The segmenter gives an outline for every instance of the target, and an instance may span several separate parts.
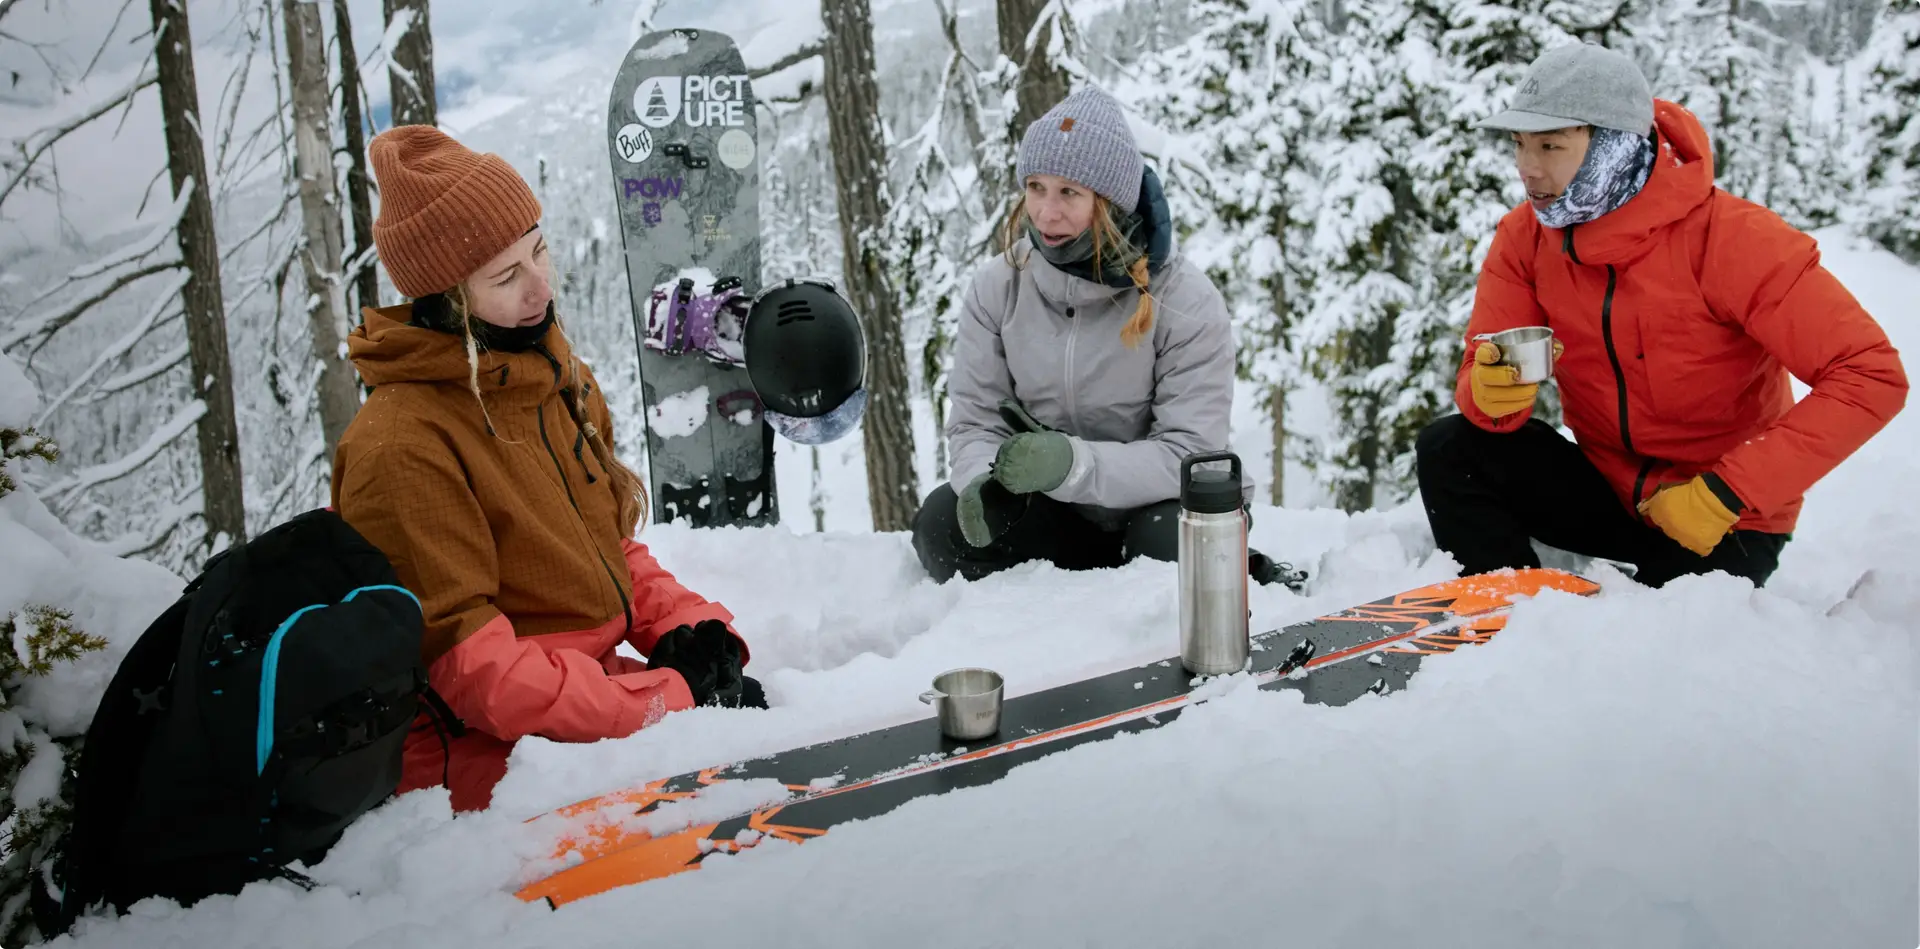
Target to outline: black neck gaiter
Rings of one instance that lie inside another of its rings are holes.
[[[501,327],[477,318],[470,318],[469,323],[478,349],[495,352],[525,352],[540,344],[556,321],[555,306],[550,302],[541,322],[527,326]],[[462,331],[444,294],[432,294],[414,300],[411,322],[422,327],[459,336]]]

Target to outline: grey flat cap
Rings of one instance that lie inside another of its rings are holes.
[[[1476,127],[1515,132],[1541,132],[1585,125],[1591,125],[1648,135],[1653,126],[1653,97],[1644,75],[1628,55],[1591,43],[1567,43],[1541,54],[1530,66],[1509,109],[1477,123]]]

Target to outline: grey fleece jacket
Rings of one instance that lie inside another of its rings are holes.
[[[997,411],[1000,400],[1016,397],[1037,421],[1073,436],[1074,461],[1066,481],[1048,494],[1111,528],[1131,509],[1178,497],[1179,464],[1187,454],[1228,448],[1236,355],[1225,302],[1205,274],[1177,251],[1151,283],[1156,306],[1151,336],[1135,349],[1125,348],[1120,331],[1136,309],[1138,290],[1104,286],[1058,270],[1023,239],[1012,250],[1016,266],[997,253],[980,269],[964,299],[949,390],[952,404],[947,430],[952,460],[951,484],[957,492],[989,468],[1002,442],[1014,433]]]

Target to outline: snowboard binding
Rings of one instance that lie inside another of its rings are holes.
[[[746,317],[751,301],[741,291],[744,282],[736,276],[717,279],[707,293],[697,293],[694,279],[682,276],[672,287],[656,287],[651,296],[644,345],[649,349],[669,355],[681,355],[698,352],[717,364],[732,367],[745,366],[742,339]]]

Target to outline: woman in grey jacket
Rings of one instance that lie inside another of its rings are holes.
[[[1138,557],[1175,560],[1179,462],[1190,453],[1228,448],[1236,359],[1228,315],[1219,292],[1197,266],[1174,252],[1172,226],[1159,181],[1142,159],[1119,104],[1098,89],[1086,88],[1069,96],[1025,130],[1015,168],[1024,193],[1003,227],[1003,250],[981,267],[963,301],[950,386],[951,480],[927,496],[914,525],[914,547],[927,571],[941,583],[955,574],[974,580],[1022,562],[1044,559],[1069,570],[1116,566]],[[1255,554],[1255,575],[1268,580],[1274,565]]]

